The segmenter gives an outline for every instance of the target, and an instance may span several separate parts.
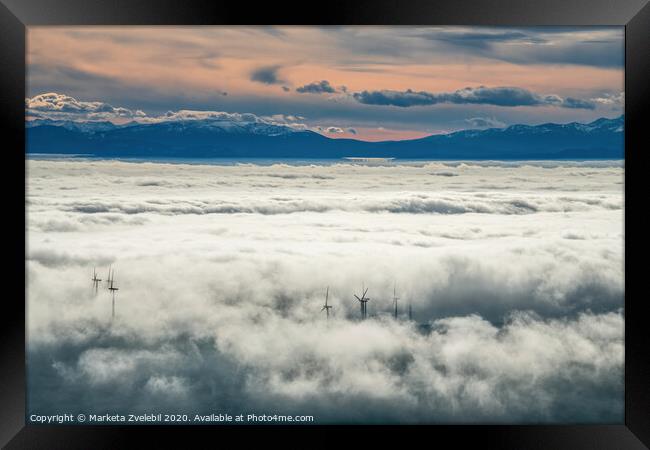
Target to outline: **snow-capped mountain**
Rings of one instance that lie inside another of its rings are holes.
[[[107,157],[195,157],[338,158],[346,156],[366,156],[435,159],[555,159],[624,158],[624,116],[612,119],[602,118],[586,124],[574,122],[565,124],[517,125],[482,130],[470,129],[405,141],[367,142],[348,139],[331,139],[315,132],[293,128],[290,124],[282,124],[253,120],[200,119],[159,121],[150,123],[131,122],[119,125],[108,122],[74,122],[43,120],[34,120],[27,123],[27,153],[81,153]]]
[[[145,123],[132,121],[122,124],[114,124],[108,121],[89,121],[83,122],[66,120],[36,119],[26,122],[26,128],[33,128],[43,126],[58,126],[73,131],[77,131],[89,134],[122,128],[134,133],[155,125],[157,129],[173,132],[184,133],[194,130],[208,130],[223,133],[254,134],[270,136],[277,136],[295,131],[288,125],[259,122],[245,122],[230,120],[209,119],[193,120],[160,121]]]
[[[618,132],[622,132],[624,124],[624,115],[613,119],[601,118],[586,124],[574,122],[564,124],[548,123],[537,125],[516,124],[503,128],[491,128],[483,130],[465,130],[454,132],[445,135],[448,139],[459,136],[468,137],[477,137],[489,135],[535,135],[552,133],[559,134],[564,134],[576,132],[581,133]]]
[[[602,118],[586,124],[575,122],[564,124],[547,123],[538,125],[528,125],[518,124],[503,128],[493,128],[482,130],[464,130],[442,135],[435,135],[403,143],[408,146],[411,157],[428,157],[426,155],[445,159],[454,158],[453,154],[461,154],[463,158],[490,159],[522,159],[533,158],[537,159],[570,158],[586,159],[591,158],[623,158],[624,146],[624,115],[612,119]]]
[[[279,136],[289,134],[295,132],[290,126],[260,122],[240,122],[224,120],[189,120],[191,121],[168,122],[159,124],[159,126],[166,126],[169,131],[175,130],[179,132],[186,132],[194,130],[208,130],[212,132],[239,134],[249,134],[265,136]]]

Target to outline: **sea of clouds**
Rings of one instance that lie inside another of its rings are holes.
[[[147,412],[313,414],[317,423],[456,423],[623,422],[624,339],[623,169],[620,162],[566,163],[428,163],[370,166],[349,164],[197,165],[83,160],[31,160],[27,161],[27,225],[28,409],[34,413],[143,413]],[[91,285],[93,266],[104,280],[110,265],[116,270],[116,319],[111,322],[111,298],[103,282],[96,296]],[[368,286],[368,320],[360,321],[359,305],[354,296]],[[322,309],[327,286],[333,313],[328,321]],[[399,320],[392,319],[394,287],[398,296]],[[406,317],[409,303],[414,313],[412,322]]]

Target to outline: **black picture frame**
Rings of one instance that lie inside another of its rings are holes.
[[[8,448],[127,448],[135,439],[144,437],[148,447],[156,442],[189,446],[186,440],[199,438],[222,439],[225,433],[241,443],[263,431],[272,435],[289,429],[293,439],[306,439],[304,442],[340,445],[340,439],[331,431],[362,431],[365,441],[395,442],[439,446],[442,441],[453,442],[455,446],[478,445],[489,448],[523,449],[635,449],[650,446],[650,333],[647,332],[646,297],[641,292],[641,264],[625,264],[625,425],[461,426],[399,426],[399,427],[246,426],[63,426],[25,425],[25,304],[19,300],[25,297],[26,271],[22,258],[25,256],[25,27],[34,25],[495,25],[495,26],[570,25],[625,25],[625,261],[642,261],[641,245],[626,245],[642,235],[632,231],[634,208],[644,210],[640,201],[635,201],[634,180],[643,180],[641,154],[648,149],[648,130],[643,126],[650,98],[650,5],[647,0],[337,0],[315,5],[303,2],[266,2],[255,6],[246,2],[217,2],[208,0],[0,0],[0,123],[2,124],[4,147],[2,163],[5,169],[2,178],[5,205],[4,259],[8,262],[3,272],[2,377],[0,378],[0,443]],[[413,439],[415,432],[424,443],[418,444]]]

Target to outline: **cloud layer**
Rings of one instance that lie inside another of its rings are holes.
[[[98,161],[29,161],[27,202],[28,338],[30,364],[29,409],[40,412],[93,410],[97,412],[167,410],[198,412],[313,414],[319,423],[622,422],[623,413],[623,208],[621,162],[569,163],[424,163],[378,167],[350,165],[253,165],[214,166]],[[110,298],[104,288],[94,297],[90,280],[95,265],[104,279],[109,264],[117,270],[117,321],[110,327]],[[359,322],[359,305],[351,295],[368,286],[370,320]],[[328,324],[320,309],[328,285],[333,315]],[[391,319],[393,284],[397,284],[399,320]],[[405,320],[409,302],[415,321]]]

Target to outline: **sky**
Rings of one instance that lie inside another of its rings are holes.
[[[600,118],[622,115],[624,98],[624,27],[537,27],[531,28],[372,26],[336,27],[251,27],[247,26],[153,27],[129,26],[28,27],[27,118],[50,118],[76,120],[109,120],[114,122],[170,120],[198,110],[253,116],[303,129],[309,129],[333,138],[341,137],[368,140],[411,139],[460,129],[502,127],[516,123],[587,122]]]
[[[624,423],[624,324],[623,167],[621,161],[490,163],[420,163],[368,167],[350,164],[194,165],[85,160],[29,160],[27,201],[28,403],[29,413],[205,413],[312,414],[317,423],[540,423]],[[111,265],[118,290],[115,321],[111,322],[111,297],[104,284],[94,296],[91,280],[94,266],[104,281]],[[359,321],[359,304],[353,296],[364,286],[368,289],[368,320]],[[322,307],[328,289],[332,315],[328,322]],[[398,297],[399,320],[392,319],[394,286]],[[412,304],[413,321],[407,320],[407,305]],[[429,333],[415,327],[427,324]]]

